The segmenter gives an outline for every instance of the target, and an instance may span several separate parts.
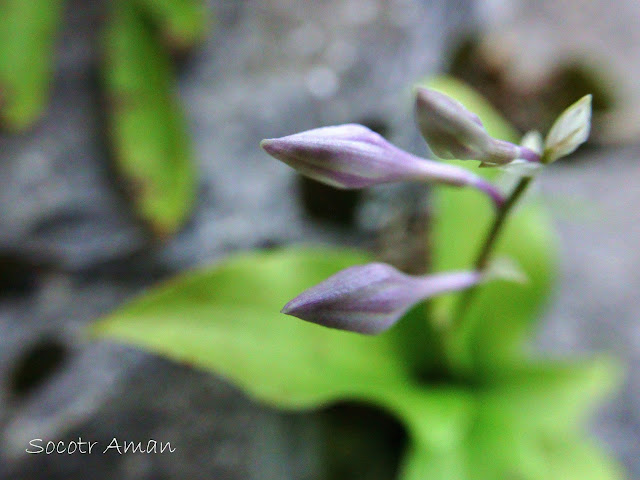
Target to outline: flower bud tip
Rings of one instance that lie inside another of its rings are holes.
[[[279,149],[275,148],[274,142],[275,139],[262,139],[259,145],[262,149],[269,154],[273,156],[277,154]]]

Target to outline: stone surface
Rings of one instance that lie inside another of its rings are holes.
[[[640,145],[631,147],[583,152],[567,161],[559,161],[541,178],[541,186],[559,233],[562,261],[559,285],[540,335],[540,345],[548,352],[593,354],[600,351],[620,358],[627,371],[624,389],[603,409],[593,429],[629,468],[631,478],[640,478],[640,457],[638,433],[640,429],[640,252],[640,226],[638,210],[640,203]]]
[[[618,0],[613,3],[606,0],[558,0],[551,2],[542,2],[535,0],[493,0],[478,3],[478,10],[485,26],[481,41],[484,52],[493,65],[504,71],[510,87],[524,96],[547,83],[557,69],[567,64],[580,64],[587,68],[593,78],[602,83],[614,96],[615,103],[612,112],[598,122],[598,137],[605,142],[634,142],[640,132],[640,91],[637,87],[637,79],[640,74],[640,31],[637,27],[640,20],[640,3],[635,0]]]

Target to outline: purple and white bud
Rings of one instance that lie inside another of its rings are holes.
[[[416,95],[416,117],[419,128],[424,138],[435,155],[444,159],[470,159],[482,161],[483,166],[503,165],[518,159],[533,162],[540,162],[540,156],[528,148],[491,137],[484,127],[478,116],[468,110],[459,102],[439,92],[424,88],[418,88]]]
[[[286,304],[281,312],[304,320],[328,327],[366,334],[378,334],[390,328],[416,303],[442,293],[465,289],[480,283],[484,278],[484,274],[472,271],[465,271],[423,276],[411,276],[403,273],[389,265],[381,263],[372,263],[345,269],[307,290]]]
[[[260,145],[270,155],[292,167],[302,174],[326,184],[343,189],[358,189],[385,183],[412,180],[438,182],[455,186],[471,186],[481,189],[490,196],[498,206],[503,202],[503,197],[493,185],[482,178],[462,168],[427,160],[413,155],[391,144],[378,134],[364,126],[356,124],[347,124],[337,126],[323,127],[279,138],[263,140]]]

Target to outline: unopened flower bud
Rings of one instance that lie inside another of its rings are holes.
[[[518,159],[533,162],[539,162],[539,155],[528,148],[491,137],[486,130],[478,117],[467,109],[459,102],[439,92],[424,88],[418,88],[416,95],[416,117],[419,128],[433,153],[442,159],[470,159],[482,161],[483,166],[503,165]]]
[[[420,158],[398,148],[387,141],[383,137],[364,126],[355,124],[346,124],[319,128],[279,138],[262,140],[261,146],[270,155],[296,169],[299,173],[334,187],[345,189],[358,189],[391,182],[416,180],[438,182],[456,186],[473,186],[486,192],[498,206],[502,203],[503,197],[492,184],[465,169]]]
[[[302,293],[285,305],[282,312],[323,326],[366,334],[377,334],[389,329],[416,303],[439,294],[468,288],[482,281],[485,274],[472,271],[466,271],[423,276],[409,276],[389,265],[381,263],[372,263],[364,265],[351,267],[341,271]]]

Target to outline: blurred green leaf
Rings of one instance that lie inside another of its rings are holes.
[[[549,294],[556,263],[556,241],[548,218],[537,200],[530,195],[509,217],[493,254],[513,259],[527,275],[529,283],[521,284],[498,281],[482,286],[466,313],[464,326],[450,342],[453,360],[461,370],[477,372],[498,370],[519,356],[519,349],[526,333]],[[477,192],[470,190],[437,189],[433,195],[434,213],[432,236],[433,271],[444,271],[468,268],[472,265],[494,217],[495,213],[491,205]],[[516,134],[484,99],[460,82],[452,79],[440,78],[427,85],[454,97],[479,116],[490,133],[498,138],[513,141]],[[434,300],[434,314],[438,322],[448,323],[455,312],[458,295],[451,295]],[[472,169],[479,174],[494,178],[500,173],[493,169],[479,169],[470,161],[455,161],[458,165]]]
[[[339,398],[377,398],[386,391],[400,388],[409,381],[409,372],[390,335],[371,337],[322,327],[278,313],[284,304],[303,290],[321,281],[342,268],[367,261],[362,254],[348,252],[295,250],[272,253],[260,253],[237,257],[210,269],[189,273],[147,294],[97,324],[94,329],[96,334],[139,346],[227,377],[251,395],[278,406],[294,408],[311,407]]]
[[[534,428],[526,418],[530,412],[524,410],[520,411],[520,422],[509,415],[504,415],[500,408],[488,408],[487,403],[481,403],[468,438],[467,455],[469,478],[480,479],[567,480],[576,479],[609,480],[622,479],[620,469],[598,449],[587,445],[581,431],[555,429],[552,433]],[[544,407],[553,408],[553,404],[545,402],[537,407],[539,411]]]
[[[203,0],[134,0],[147,11],[165,39],[168,47],[180,50],[191,47],[203,40],[207,30],[209,18],[206,5]]]
[[[520,365],[500,372],[491,380],[495,382],[490,390],[483,393],[481,397],[485,408],[491,409],[512,422],[526,424],[549,432],[576,429],[602,398],[609,394],[621,383],[622,373],[618,363],[606,357],[599,357],[590,360],[563,362],[549,361]]]
[[[382,335],[373,337],[329,329],[282,315],[277,311],[292,297],[343,268],[371,260],[361,253],[330,250],[284,250],[276,252],[244,254],[207,269],[188,273],[152,290],[93,326],[92,335],[138,346],[224,377],[255,398],[280,408],[293,409],[311,408],[340,400],[361,400],[381,406],[399,418],[408,430],[411,444],[399,477],[403,480],[465,478],[493,480],[497,478],[556,479],[568,467],[558,450],[584,454],[585,446],[562,443],[567,434],[577,430],[578,422],[597,397],[611,387],[618,374],[608,361],[567,364],[516,365],[503,370],[482,386],[424,383],[416,377],[411,359],[405,351],[411,329],[395,328]],[[593,479],[614,480],[613,469],[601,455],[592,459]]]
[[[478,371],[499,369],[517,355],[525,336],[538,314],[550,291],[555,268],[555,239],[546,217],[539,206],[530,199],[509,217],[493,254],[514,259],[526,274],[528,282],[524,284],[501,281],[496,281],[481,287],[467,311],[462,329],[458,331],[451,346],[467,368],[474,368]],[[435,212],[433,236],[433,246],[434,267],[439,271],[470,268],[493,218],[491,207],[474,192],[464,191],[455,196],[443,189],[435,194]],[[455,311],[455,305],[450,299],[449,309],[444,312],[451,316]]]
[[[341,269],[371,260],[362,254],[348,251],[314,250],[285,250],[283,251],[242,255],[205,270],[191,272],[151,291],[94,325],[92,335],[138,346],[180,362],[202,368],[225,377],[253,397],[279,407],[296,409],[314,407],[338,400],[363,400],[383,407],[401,419],[416,440],[434,450],[446,450],[463,442],[472,405],[468,392],[457,388],[426,388],[416,380],[404,351],[407,342],[400,343],[403,331],[394,329],[382,335],[372,337],[323,327],[277,313],[289,299]]]
[[[409,448],[404,458],[398,478],[402,480],[472,480],[484,480],[476,475],[468,476],[466,452],[465,447],[459,447],[444,452],[434,451],[417,443],[413,443]]]
[[[626,476],[622,467],[606,455],[599,446],[592,444],[584,434],[569,433],[565,435],[558,434],[541,438],[544,451],[544,455],[549,466],[548,473],[544,480],[623,480]]]
[[[63,8],[63,0],[0,0],[0,122],[2,126],[12,130],[23,130],[36,121],[42,113],[47,103],[53,75],[54,49],[56,36],[61,20]]]
[[[450,423],[445,435],[432,436],[429,441],[423,441],[425,437],[413,431],[414,441],[408,452],[402,470],[400,480],[437,479],[457,479],[492,480],[496,479],[561,480],[579,479],[610,480],[622,478],[619,467],[596,448],[585,443],[579,424],[588,410],[621,379],[615,363],[604,359],[597,359],[589,362],[535,364],[509,371],[493,379],[497,383],[470,391],[463,396],[458,396],[458,408],[447,411],[442,396],[437,406],[429,405],[428,412],[441,412],[440,423],[446,418],[455,422]],[[422,422],[426,430],[432,419],[409,416],[404,417],[410,430]],[[443,396],[446,389],[439,392]]]
[[[470,390],[450,385],[442,385],[436,386],[416,384],[386,391],[377,399],[378,403],[397,415],[404,423],[411,438],[422,448],[439,455],[450,452],[463,446],[466,441],[475,406],[475,399]]]
[[[109,127],[117,168],[129,188],[137,212],[152,228],[157,235],[163,236],[173,233],[182,225],[191,210],[195,194],[195,169],[192,152],[182,111],[174,93],[173,77],[168,53],[158,44],[149,25],[140,18],[136,10],[127,2],[114,2],[108,22],[104,43],[105,50],[104,81],[108,103]]]

